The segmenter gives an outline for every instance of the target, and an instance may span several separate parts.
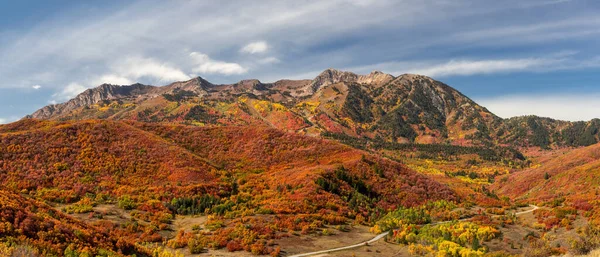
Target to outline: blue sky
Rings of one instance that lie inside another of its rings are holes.
[[[569,120],[586,120],[600,116],[600,2],[591,0],[470,1],[456,0],[345,0],[319,1],[262,1],[255,3],[242,1],[149,1],[4,1],[0,2],[0,123],[12,122],[47,104],[63,102],[86,89],[103,83],[122,84],[141,83],[160,85],[201,75],[213,83],[232,83],[242,79],[257,78],[267,83],[284,78],[312,78],[327,67],[363,73],[379,70],[396,75],[407,73],[424,74],[449,84],[502,117],[531,114]]]

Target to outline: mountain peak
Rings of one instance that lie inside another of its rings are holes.
[[[253,85],[262,84],[262,82],[260,80],[256,79],[244,79],[246,80],[242,80],[235,84],[251,84]]]
[[[213,86],[213,84],[200,76],[196,77],[195,79],[199,85]]]
[[[393,80],[395,77],[392,75],[378,71],[373,71],[367,75],[360,75],[357,82],[364,84],[366,84],[381,85]]]
[[[328,74],[336,74],[347,73],[351,73],[351,72],[339,70],[334,68],[329,68],[325,70],[320,74],[330,73]]]
[[[354,82],[358,79],[358,75],[354,73],[350,72],[337,70],[332,68],[329,68],[322,72],[312,81],[311,86],[312,91],[315,92],[321,88],[328,85],[337,83],[342,82]]]
[[[197,77],[186,81],[175,82],[163,87],[156,88],[159,92],[156,93],[170,93],[176,90],[181,90],[190,91],[199,94],[206,94],[207,91],[214,86],[214,85],[201,77]]]
[[[235,88],[249,90],[265,90],[267,89],[266,85],[257,79],[245,79],[247,80],[242,80],[232,86]]]
[[[29,118],[46,119],[52,116],[54,116],[68,113],[78,108],[91,105],[106,100],[136,97],[150,92],[157,87],[145,85],[138,83],[126,86],[114,85],[105,83],[93,88],[88,89],[78,95],[74,98],[65,103],[46,106],[30,115]]]
[[[128,85],[116,85],[105,83],[94,88],[88,89],[77,96],[72,100],[80,99],[82,100],[86,99],[93,102],[97,102],[103,100],[111,99],[144,94],[148,92],[149,90],[155,88],[152,86],[150,86],[139,83]]]
[[[402,78],[411,80],[420,79],[433,80],[431,81],[435,80],[425,75],[409,73],[406,73],[399,76],[398,77],[398,78]]]
[[[358,75],[352,72],[339,70],[332,68],[328,68],[319,74],[315,79],[318,78],[324,78],[334,80],[349,79],[357,77]]]
[[[384,84],[394,79],[395,77],[389,74],[384,73],[380,71],[373,71],[367,75],[358,75],[352,72],[338,70],[330,68],[322,72],[312,81],[311,86],[313,92],[316,92],[318,89],[328,85],[337,83],[342,82],[355,82],[363,84],[367,84],[380,85]]]

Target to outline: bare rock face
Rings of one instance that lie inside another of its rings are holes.
[[[358,75],[354,73],[345,71],[341,71],[333,69],[327,69],[316,77],[311,84],[311,89],[313,93],[326,86],[342,82],[350,83],[354,83],[367,84],[375,86],[380,86],[393,80],[394,76],[384,73],[380,71],[374,71],[367,75]]]
[[[243,80],[233,85],[232,86],[233,89],[239,92],[248,92],[256,94],[261,94],[260,90],[261,91],[265,91],[266,89],[267,91],[270,86],[269,84],[265,84],[260,81],[256,79],[251,79],[247,80]]]
[[[205,95],[210,89],[214,87],[214,85],[201,77],[198,77],[187,81],[175,82],[171,84],[164,87],[158,87],[150,91],[151,92],[156,94],[160,94],[171,93],[178,90],[190,91],[198,95]]]
[[[47,119],[69,113],[79,108],[89,106],[106,100],[125,99],[137,99],[142,100],[156,97],[165,94],[171,94],[178,91],[183,91],[192,92],[195,96],[202,97],[206,96],[217,91],[219,96],[225,96],[233,94],[247,93],[257,95],[264,95],[274,90],[282,93],[284,92],[291,97],[298,98],[312,95],[321,88],[334,84],[342,82],[367,84],[379,86],[388,83],[394,79],[393,75],[386,74],[379,71],[374,71],[367,75],[358,75],[354,73],[332,69],[327,69],[312,80],[281,80],[274,83],[263,83],[257,79],[243,80],[235,84],[223,85],[215,85],[200,77],[192,79],[187,81],[175,82],[163,87],[157,87],[139,84],[135,84],[127,86],[104,84],[92,89],[87,90],[65,103],[46,106],[26,117],[28,118]]]
[[[26,116],[26,118],[45,119],[47,119],[58,113],[57,108],[58,104],[54,105],[49,105],[42,108],[33,113],[33,114]]]
[[[162,87],[158,87],[140,84],[139,83],[123,86],[119,85],[103,84],[95,88],[89,89],[83,92],[72,99],[65,103],[51,105],[44,107],[25,118],[47,119],[65,114],[82,107],[93,105],[106,100],[125,99],[133,99],[140,98],[140,100],[151,98],[164,94],[168,94],[177,91],[189,91],[199,96],[206,95],[208,90],[215,85],[199,77],[187,81],[175,82],[169,85]]]
[[[356,82],[359,77],[357,74],[351,72],[341,71],[333,69],[327,69],[317,76],[311,83],[310,88],[313,93],[317,91],[321,88],[325,86],[341,82]]]
[[[377,86],[383,85],[393,80],[394,76],[384,73],[380,71],[374,71],[367,75],[362,75],[358,77],[357,82],[363,84],[371,84]]]
[[[102,101],[107,100],[135,97],[145,95],[157,87],[140,84],[139,83],[128,86],[122,86],[106,84],[103,84],[95,88],[87,90],[65,103],[46,106],[31,115],[27,118],[45,119],[70,112],[78,108],[98,103]]]

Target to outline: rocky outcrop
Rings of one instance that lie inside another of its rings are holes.
[[[374,71],[367,75],[362,75],[358,77],[357,82],[363,84],[371,84],[376,86],[383,85],[393,80],[395,77],[389,74],[384,73],[380,71]]]
[[[393,80],[394,76],[384,73],[380,71],[374,71],[367,75],[358,75],[354,73],[345,71],[341,71],[333,69],[327,69],[318,75],[311,83],[310,87],[312,92],[316,92],[321,88],[325,86],[342,82],[350,83],[354,83],[367,84],[375,86],[379,86],[389,82]]]
[[[177,90],[183,90],[193,92],[197,95],[204,95],[215,86],[215,85],[200,77],[198,77],[187,81],[175,82],[166,86],[162,87],[158,87],[150,93],[160,94],[171,93]]]
[[[356,82],[359,77],[357,74],[351,72],[341,71],[333,69],[327,69],[321,73],[315,78],[313,80],[310,85],[310,89],[311,89],[313,93],[317,91],[321,88],[325,86],[341,82]]]
[[[30,115],[28,118],[45,119],[71,112],[72,111],[78,108],[98,103],[105,100],[128,98],[146,95],[156,88],[156,87],[137,83],[129,86],[123,86],[107,84],[103,84],[95,88],[87,90],[65,103],[51,105],[44,107]]]

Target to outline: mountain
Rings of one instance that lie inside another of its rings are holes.
[[[331,227],[343,233],[349,223],[372,226],[388,215],[423,217],[431,215],[440,220],[456,219],[478,212],[502,213],[517,200],[549,202],[565,199],[567,203],[590,210],[597,193],[598,148],[600,121],[568,122],[533,116],[502,119],[448,85],[425,76],[410,74],[395,76],[376,71],[364,75],[329,68],[311,80],[282,80],[272,83],[250,79],[231,84],[213,84],[200,77],[159,87],[139,84],[124,86],[106,84],[87,90],[68,102],[45,107],[17,122],[0,126],[0,181],[6,194],[35,208],[15,211],[33,216],[36,208],[57,208],[90,226],[75,229],[96,230],[106,237],[100,249],[87,247],[86,233],[72,232],[81,241],[39,239],[48,234],[49,226],[16,230],[9,235],[19,238],[18,245],[32,245],[39,251],[45,251],[37,243],[51,242],[54,255],[66,254],[74,247],[79,251],[113,251],[117,254],[139,252],[140,256],[168,256],[170,250],[154,249],[158,244],[175,249],[187,246],[190,253],[198,253],[206,248],[250,251],[255,254],[280,254],[279,239],[311,233],[329,234]],[[16,226],[21,226],[22,216],[2,215]],[[0,198],[0,205],[17,208],[14,202]],[[388,221],[402,225],[404,217]],[[45,218],[49,213],[34,219],[40,224]],[[200,218],[196,224],[180,220]],[[60,218],[67,228],[72,221]],[[522,152],[542,155],[525,157]]]
[[[460,145],[492,145],[496,144],[528,147],[557,148],[567,146],[586,146],[599,141],[600,120],[585,122],[568,122],[530,116],[502,119],[446,84],[421,75],[405,74],[397,77],[376,71],[365,76],[328,68],[312,80],[281,80],[274,83],[263,83],[257,80],[244,80],[234,84],[216,85],[200,78],[159,87],[136,84],[129,86],[102,85],[84,92],[66,103],[44,107],[27,117],[36,119],[67,120],[88,119],[133,120],[148,122],[174,122],[199,125],[264,125],[288,131],[317,136],[324,133],[349,135],[353,137],[404,143],[448,143]]]
[[[514,199],[522,199],[542,201],[547,201],[555,199],[566,199],[572,202],[580,203],[598,199],[600,184],[600,143],[566,152],[549,153],[543,156],[539,157],[539,164],[527,169],[517,172],[496,180],[493,189],[500,194],[508,196]]]
[[[584,121],[570,122],[534,116],[522,116],[506,119],[496,131],[496,136],[498,141],[504,144],[516,144],[520,146],[537,146],[544,149],[566,147],[589,146],[595,144],[600,141],[600,119],[593,119],[589,121]]]

